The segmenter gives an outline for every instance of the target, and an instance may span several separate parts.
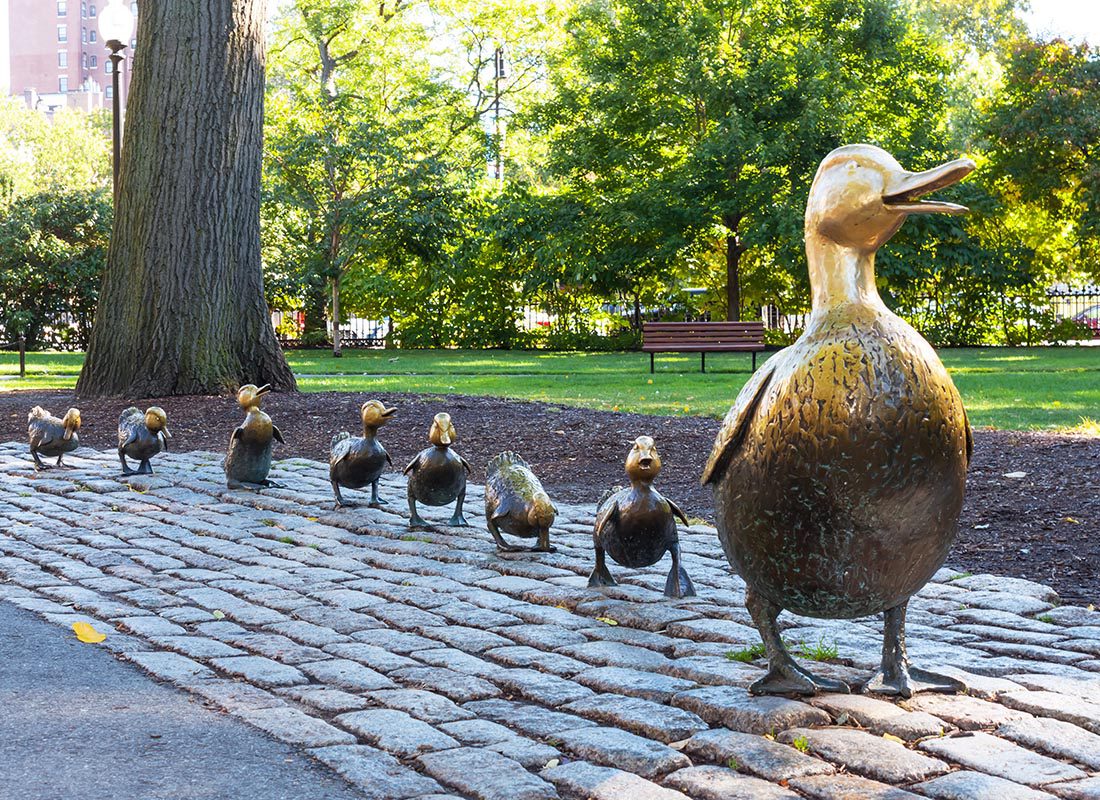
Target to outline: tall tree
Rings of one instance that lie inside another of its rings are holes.
[[[220,392],[246,382],[269,383],[277,389],[294,390],[295,380],[276,341],[263,293],[259,231],[264,59],[265,0],[175,0],[143,5],[121,165],[121,182],[106,273],[89,351],[77,387],[78,394],[139,396]]]

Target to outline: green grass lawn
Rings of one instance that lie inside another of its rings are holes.
[[[333,359],[327,351],[288,351],[288,358],[303,391],[354,391],[372,395],[399,392],[486,395],[655,414],[723,415],[749,375],[750,357],[743,354],[709,354],[707,374],[700,374],[698,355],[658,355],[656,375],[648,374],[648,356],[640,353],[583,353],[484,351],[346,351],[342,359]],[[1095,424],[1082,426],[1082,419],[1100,419],[1100,348],[984,348],[940,351],[962,394],[973,425],[1012,429],[1074,428],[1095,431]],[[16,354],[0,352],[0,389],[72,388],[83,360],[79,353],[28,353],[26,379],[18,380]]]

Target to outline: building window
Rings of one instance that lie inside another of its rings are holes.
[[[104,62],[104,70],[106,74],[112,74],[112,62],[109,60]]]
[[[89,33],[89,41],[93,43],[97,42],[97,31],[93,28]]]
[[[136,18],[138,14],[138,2],[131,2],[131,11],[132,15]]]
[[[136,38],[132,38],[130,42],[131,50],[136,50],[136,46],[137,42]]]
[[[94,18],[97,14],[96,5],[91,3],[89,6],[89,16]]]
[[[87,2],[81,2],[81,18],[87,18]]]
[[[105,87],[105,97],[110,100],[113,96],[113,87],[109,85]]]
[[[57,5],[57,17],[63,17],[67,16],[67,0],[58,0]]]
[[[95,55],[90,55],[90,68],[98,68],[98,57]]]
[[[84,44],[88,42],[88,28],[84,27],[81,32],[81,40]]]
[[[68,91],[68,76],[59,76],[58,80],[59,92],[64,93]]]
[[[68,67],[67,61],[67,57],[68,53],[64,50],[60,50],[58,53],[58,66],[64,68]]]
[[[88,53],[82,53],[81,63],[82,69],[87,70],[88,68]]]
[[[67,25],[63,24],[59,24],[57,27],[57,42],[67,42]]]

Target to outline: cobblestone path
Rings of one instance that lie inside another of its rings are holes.
[[[552,554],[499,554],[481,524],[482,488],[471,486],[466,507],[474,528],[409,532],[401,477],[388,476],[383,493],[393,513],[356,508],[334,512],[325,466],[302,458],[278,462],[271,477],[289,487],[259,493],[226,491],[218,453],[159,455],[154,476],[120,479],[115,453],[81,449],[65,458],[72,468],[34,474],[25,443],[0,444],[0,597],[64,627],[86,620],[108,636],[101,646],[312,755],[356,785],[366,799],[426,798],[651,800],[757,798],[1100,798],[1100,612],[1061,605],[1050,588],[1027,581],[943,570],[910,604],[908,631],[913,662],[957,676],[969,689],[961,696],[922,695],[904,704],[867,696],[826,695],[807,702],[749,696],[745,687],[763,672],[749,648],[759,641],[743,604],[744,584],[730,572],[712,528],[695,525],[682,534],[685,563],[700,597],[671,602],[661,595],[668,563],[637,571],[611,566],[621,585],[601,593],[585,588],[591,564],[591,507],[561,506]],[[881,620],[823,621],[784,615],[785,635],[823,673],[850,679],[867,678],[879,660]],[[425,509],[427,519],[442,523],[451,509]]]

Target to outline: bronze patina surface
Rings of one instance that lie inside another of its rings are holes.
[[[123,475],[142,474],[153,474],[150,459],[162,450],[167,451],[171,435],[167,427],[166,413],[160,408],[155,406],[148,409],[143,414],[137,407],[129,407],[121,413],[118,426],[119,441],[118,453]],[[140,462],[137,470],[131,470],[126,461],[127,456]]]
[[[596,563],[588,582],[589,587],[610,586],[616,583],[606,567],[605,553],[620,565],[636,568],[656,564],[667,552],[671,554],[672,563],[664,593],[670,597],[694,596],[696,592],[690,579],[682,566],[676,516],[688,525],[687,516],[674,504],[651,486],[661,470],[661,461],[652,438],[643,436],[637,438],[625,462],[626,473],[631,483],[630,487],[610,491],[599,501],[594,527],[594,540]]]
[[[262,397],[271,389],[268,385],[258,387],[248,383],[237,391],[237,402],[246,413],[245,421],[231,433],[224,466],[228,488],[234,489],[278,486],[267,478],[271,465],[274,440],[284,443],[283,436],[267,414],[261,410]]]
[[[819,690],[848,691],[845,685],[815,677],[791,660],[774,624],[781,609],[816,617],[852,618],[886,611],[886,630],[881,671],[867,684],[870,690],[907,696],[921,689],[952,690],[952,680],[909,668],[904,645],[905,603],[942,566],[956,533],[971,445],[969,425],[959,394],[934,350],[916,331],[886,308],[875,289],[874,255],[912,213],[965,213],[962,206],[919,200],[923,195],[963,179],[975,166],[966,158],[920,173],[907,172],[886,152],[866,144],[838,148],[823,160],[811,189],[806,210],[806,243],[814,307],[805,331],[796,343],[771,358],[742,390],[722,425],[702,481],[713,485],[719,534],[728,559],[747,583],[747,604],[767,649],[771,672],[751,687],[755,693],[812,693]]]
[[[416,501],[431,506],[443,506],[455,500],[454,512],[447,524],[456,527],[468,526],[462,510],[466,492],[466,484],[470,465],[450,447],[457,439],[457,433],[448,413],[435,414],[429,433],[430,446],[419,453],[403,471],[408,475],[407,492],[410,515],[409,527],[427,527],[428,523],[419,516],[416,509]]]
[[[364,402],[360,410],[363,432],[362,437],[353,437],[347,432],[338,433],[332,440],[330,460],[330,480],[334,493],[337,507],[348,505],[341,495],[340,487],[356,489],[371,485],[371,498],[368,507],[377,508],[387,503],[378,496],[378,482],[387,465],[392,466],[392,461],[383,445],[377,439],[377,431],[396,413],[396,409],[387,407],[377,399]]]
[[[485,512],[487,528],[502,551],[520,551],[525,550],[553,552],[548,535],[556,515],[556,510],[540,481],[525,460],[516,453],[505,451],[491,460],[486,469],[485,498]],[[508,544],[501,535],[501,531],[523,538],[537,538],[537,545],[531,549]]]
[[[81,425],[80,411],[75,408],[68,409],[64,417],[60,419],[51,415],[48,411],[39,406],[34,406],[28,414],[28,435],[31,455],[34,461],[36,470],[44,470],[52,468],[41,461],[40,456],[56,457],[56,467],[63,467],[63,454],[76,450],[79,445],[78,431]]]

